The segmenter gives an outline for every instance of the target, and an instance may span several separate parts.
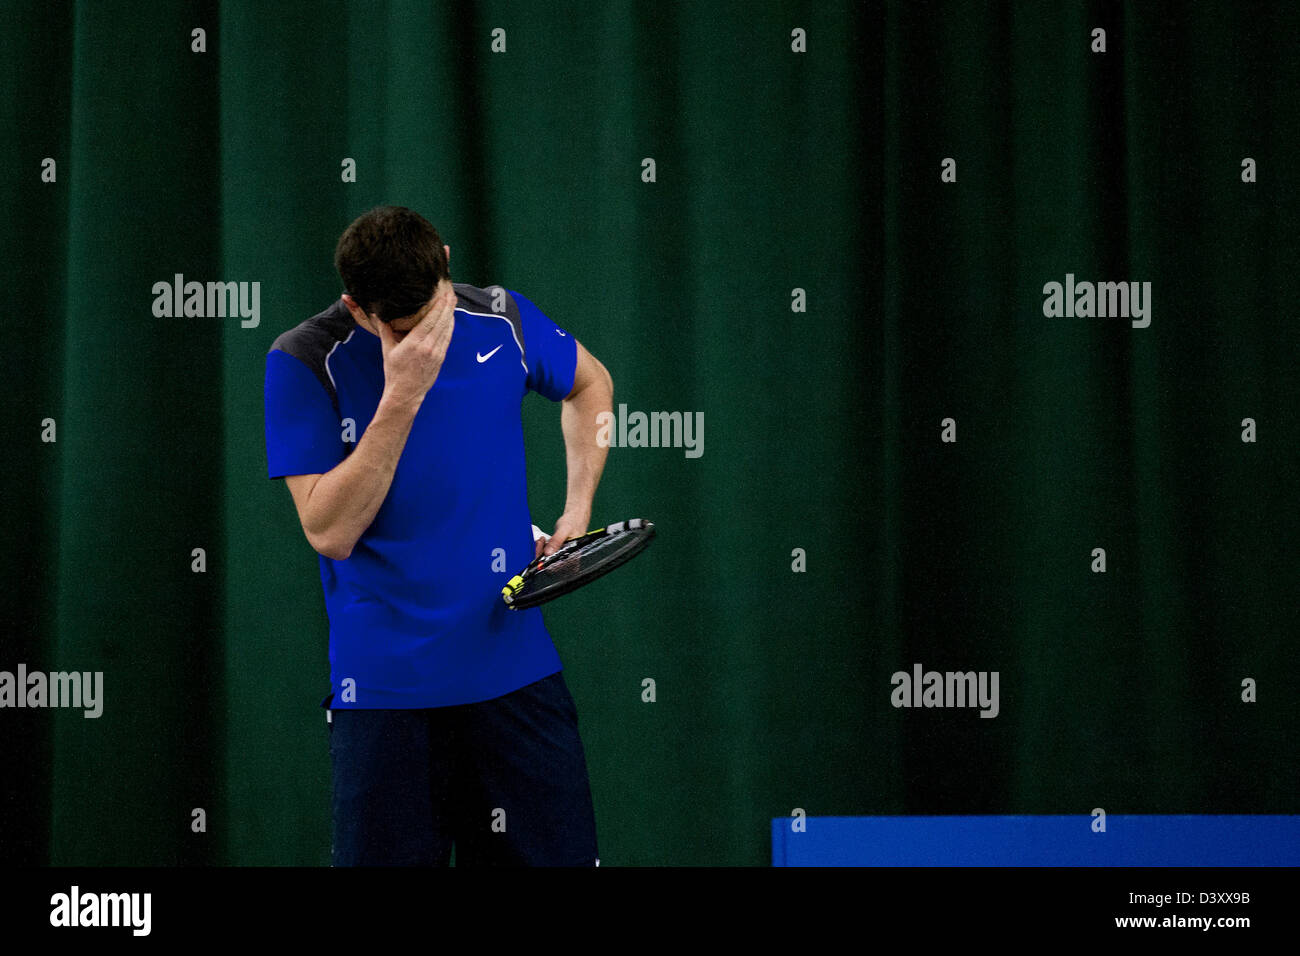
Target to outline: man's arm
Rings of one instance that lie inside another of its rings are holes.
[[[561,423],[566,448],[567,486],[565,510],[557,522],[554,533],[549,540],[539,539],[536,553],[553,553],[565,540],[585,533],[590,521],[593,498],[609,451],[596,440],[599,430],[597,419],[601,412],[612,413],[613,381],[605,367],[576,340],[577,358],[573,388],[562,404]]]
[[[378,324],[383,352],[385,387],[374,416],[352,453],[327,473],[286,477],[307,540],[318,553],[338,561],[348,558],[362,534],[366,531],[386,498],[411,426],[428,390],[435,383],[451,337],[456,298],[449,282],[445,291],[436,296],[428,313],[399,343],[388,324]]]
[[[419,404],[398,405],[381,400],[375,415],[351,455],[326,474],[285,476],[307,540],[318,553],[335,560],[347,559],[360,536],[368,528],[386,497]]]

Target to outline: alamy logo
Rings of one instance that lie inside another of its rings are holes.
[[[103,708],[103,672],[28,672],[25,664],[18,664],[16,672],[0,671],[0,707],[33,708],[84,708],[84,718],[99,718]]]
[[[78,885],[73,885],[68,893],[56,893],[51,896],[50,925],[56,927],[131,927],[134,936],[148,936],[151,930],[151,893],[81,893]]]
[[[602,447],[661,447],[684,448],[686,458],[697,458],[703,455],[703,413],[655,411],[648,414],[640,411],[628,413],[626,404],[620,404],[616,415],[612,412],[600,412],[596,418],[598,444]]]
[[[951,672],[923,671],[921,663],[915,663],[911,675],[904,671],[895,672],[890,679],[895,688],[891,694],[891,703],[896,708],[927,707],[958,708],[979,706],[981,718],[995,718],[999,712],[999,672]]]
[[[241,328],[256,328],[260,322],[260,282],[185,282],[183,274],[177,273],[171,283],[160,281],[152,285],[154,317],[165,318],[196,317],[210,318],[241,317]]]
[[[1065,285],[1052,281],[1043,286],[1044,299],[1043,312],[1045,317],[1088,318],[1094,317],[1103,318],[1110,317],[1131,318],[1133,328],[1147,328],[1151,322],[1151,282],[1075,282],[1074,273],[1067,273]]]

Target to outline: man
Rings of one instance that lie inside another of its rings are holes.
[[[607,451],[597,440],[597,415],[612,410],[612,380],[602,364],[523,296],[497,286],[479,287],[450,281],[448,248],[428,221],[403,207],[380,207],[360,216],[339,238],[334,261],[347,292],[329,308],[275,339],[267,358],[265,396],[269,475],[286,479],[307,540],[318,553],[330,629],[331,695],[326,698],[333,772],[333,864],[447,865],[454,841],[457,865],[594,865],[597,861],[594,815],[575,708],[539,610],[509,610],[499,597],[504,582],[537,554],[585,532]],[[566,505],[550,537],[535,537],[527,502],[520,402],[528,388],[561,403],[568,473]]]

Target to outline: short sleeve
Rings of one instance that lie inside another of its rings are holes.
[[[346,455],[339,418],[329,395],[322,384],[304,363],[283,351],[275,348],[267,354],[265,386],[265,434],[269,478],[301,474],[324,474],[341,462]]]
[[[553,401],[562,401],[572,392],[576,373],[577,349],[574,337],[554,323],[535,305],[517,292],[508,290],[519,307],[528,372],[526,386]]]

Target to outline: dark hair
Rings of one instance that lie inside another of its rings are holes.
[[[416,313],[428,302],[440,280],[450,278],[448,264],[442,240],[434,227],[419,214],[400,206],[381,206],[364,213],[350,224],[339,239],[335,252],[334,263],[347,291],[367,313],[373,313],[386,323]]]

